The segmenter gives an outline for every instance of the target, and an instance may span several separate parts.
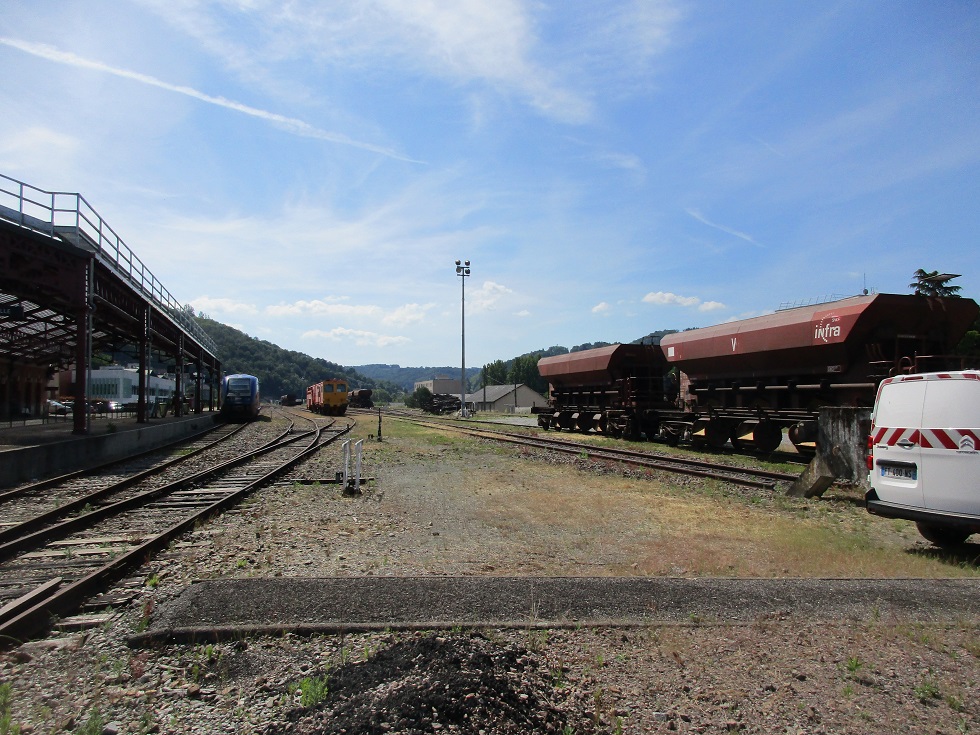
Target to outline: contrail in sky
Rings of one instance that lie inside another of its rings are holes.
[[[759,247],[763,247],[760,243],[755,240],[751,235],[729,227],[712,222],[705,217],[697,210],[689,208],[684,210],[693,218],[707,226],[714,228],[755,245]]]
[[[399,154],[392,150],[352,139],[342,134],[321,130],[301,120],[253,107],[221,97],[211,96],[188,86],[175,85],[145,74],[118,68],[96,61],[90,60],[69,52],[62,51],[50,45],[0,37],[0,43],[38,57],[61,64],[102,72],[183,95],[211,104],[275,123],[294,134],[363,149],[399,160],[414,163],[424,163]]]

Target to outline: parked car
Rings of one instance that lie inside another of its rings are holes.
[[[76,406],[76,399],[73,397],[63,397],[60,403],[67,407],[68,411],[74,413]],[[95,407],[92,401],[87,402],[88,413],[95,413]]]
[[[73,412],[73,408],[69,405],[65,404],[55,400],[48,400],[47,404],[48,406],[48,415],[66,415]]]
[[[125,406],[121,402],[103,399],[90,400],[90,404],[92,412],[102,414],[120,412],[124,410]]]
[[[872,514],[915,521],[920,534],[934,544],[945,547],[961,545],[972,533],[980,533],[980,371],[965,371],[903,375],[884,380],[879,387],[872,415],[872,429],[868,441],[869,490],[866,495],[866,508]]]

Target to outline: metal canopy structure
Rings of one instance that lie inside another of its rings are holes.
[[[137,419],[147,420],[147,376],[152,352],[174,361],[178,394],[182,394],[184,364],[194,365],[197,378],[195,412],[203,411],[201,385],[205,372],[210,380],[212,405],[221,371],[214,342],[187,312],[80,194],[45,191],[0,174],[0,368],[0,416],[9,416],[25,383],[47,382],[55,372],[74,365],[87,379],[75,381],[74,397],[79,408],[87,406],[89,374],[93,353],[133,350],[141,367]],[[88,409],[74,411],[75,433],[88,431]]]

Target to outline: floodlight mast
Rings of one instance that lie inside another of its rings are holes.
[[[466,380],[465,375],[465,278],[470,276],[471,272],[469,259],[461,262],[458,258],[455,262],[457,276],[461,278],[461,375],[460,398],[460,415],[464,418],[468,416],[465,401]]]

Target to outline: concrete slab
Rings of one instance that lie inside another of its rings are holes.
[[[980,620],[980,580],[880,579],[587,578],[432,577],[414,578],[361,577],[353,578],[292,578],[207,580],[191,584],[180,596],[158,607],[142,640],[196,640],[254,633],[312,633],[394,628],[424,628],[460,626],[531,626],[628,625],[665,623],[744,624],[773,619],[796,618],[821,621],[859,620],[867,622],[930,621],[960,622]]]

